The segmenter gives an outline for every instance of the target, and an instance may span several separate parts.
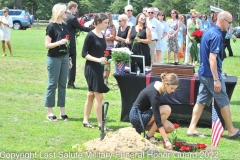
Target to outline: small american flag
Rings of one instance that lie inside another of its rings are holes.
[[[213,100],[212,109],[212,146],[213,144],[216,148],[217,147],[220,140],[222,136],[222,134],[224,130],[224,129],[220,120],[214,106],[214,102]]]

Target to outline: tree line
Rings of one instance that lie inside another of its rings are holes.
[[[143,7],[147,6],[148,7],[156,7],[161,10],[165,11],[166,16],[170,17],[170,13],[171,9],[176,9],[179,13],[184,14],[188,13],[191,9],[195,9],[202,14],[204,13],[209,15],[210,11],[210,5],[221,8],[224,10],[229,11],[233,16],[234,26],[238,25],[240,21],[240,10],[239,12],[240,4],[240,0],[130,0],[130,4],[132,5],[134,9],[133,14],[136,15],[141,12]],[[70,0],[60,0],[62,1],[56,0],[0,0],[0,7],[16,8],[28,10],[30,14],[33,14],[35,18],[42,19],[50,19],[51,15],[51,10],[54,4],[61,2],[64,3],[68,3]],[[109,11],[109,12],[119,14],[124,13],[124,8],[127,4],[129,0],[72,0],[79,4],[77,16],[79,17],[87,13],[95,13]]]

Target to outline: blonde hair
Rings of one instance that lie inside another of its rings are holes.
[[[52,9],[52,16],[50,20],[49,21],[49,22],[56,23],[59,17],[59,15],[63,13],[64,12],[66,12],[67,8],[68,7],[64,4],[62,3],[58,3],[54,5]]]
[[[77,8],[78,6],[76,2],[72,1],[71,0],[68,4],[68,10],[71,10],[72,7]]]
[[[165,86],[165,84],[172,85],[179,85],[179,81],[178,76],[174,73],[162,73],[161,76],[162,82]]]
[[[125,14],[121,14],[121,16],[120,14],[118,18],[122,19],[123,20],[128,21],[128,16]]]

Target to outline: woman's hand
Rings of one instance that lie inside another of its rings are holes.
[[[108,62],[106,57],[102,57],[98,59],[100,60],[97,62],[102,63],[106,64]]]
[[[130,40],[127,38],[125,42],[126,44],[130,44]]]
[[[119,36],[116,36],[115,39],[119,41],[121,40]]]
[[[60,41],[60,45],[65,44],[69,41],[68,40],[64,38],[65,39],[61,39]]]
[[[172,37],[174,36],[169,34],[168,37],[170,39],[174,38]]]
[[[72,62],[71,58],[70,60],[69,58],[69,69],[71,69],[73,65]]]
[[[194,40],[194,37],[190,37],[190,40]]]
[[[140,41],[140,38],[138,37],[134,38],[138,41]]]
[[[165,142],[165,145],[168,150],[172,150],[172,145],[170,141],[166,141],[168,142]]]

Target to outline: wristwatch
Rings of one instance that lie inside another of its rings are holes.
[[[167,139],[163,141],[165,142],[165,143],[170,141]]]
[[[219,79],[220,78],[217,78],[213,80],[215,81],[213,82],[217,82]]]

